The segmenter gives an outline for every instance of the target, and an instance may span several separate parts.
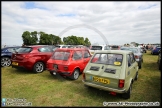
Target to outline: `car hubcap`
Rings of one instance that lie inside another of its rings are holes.
[[[74,78],[77,79],[79,75],[79,72],[76,70],[74,73]]]
[[[40,63],[36,65],[36,72],[42,72],[43,70],[43,64]]]
[[[11,64],[11,60],[8,58],[2,58],[1,62],[1,66],[5,67],[6,66],[10,66]]]

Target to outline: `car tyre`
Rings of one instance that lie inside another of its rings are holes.
[[[139,69],[143,68],[142,67],[142,63],[140,61],[139,65]]]
[[[123,93],[122,96],[122,98],[127,99],[129,99],[131,94],[132,88],[132,84],[130,84],[130,86],[127,92],[128,93]]]
[[[39,73],[43,72],[45,67],[44,68],[44,63],[40,62],[39,62],[35,63],[35,64],[33,68],[33,70],[35,73]]]
[[[135,79],[137,82],[138,76],[138,70],[136,73]]]
[[[11,64],[11,59],[8,57],[2,57],[1,60],[1,67],[9,67]]]
[[[79,78],[80,73],[79,69],[75,69],[71,76],[70,77],[71,79],[76,80]]]

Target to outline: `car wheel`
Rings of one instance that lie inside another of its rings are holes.
[[[11,59],[8,57],[2,57],[1,60],[1,66],[3,67],[7,67],[11,65]]]
[[[130,84],[130,86],[127,92],[128,93],[123,93],[122,96],[124,99],[129,99],[131,94],[132,88],[132,84]]]
[[[79,69],[75,69],[73,73],[70,77],[71,79],[76,80],[78,79],[80,74]]]
[[[137,82],[138,76],[138,70],[136,73],[135,79]]]
[[[44,64],[42,62],[38,62],[36,63],[35,64],[33,70],[34,72],[39,73],[43,72],[44,70]]]
[[[140,61],[139,65],[139,69],[143,68],[142,67],[142,63]]]

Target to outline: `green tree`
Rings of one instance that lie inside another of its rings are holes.
[[[26,32],[23,32],[22,36],[23,44],[27,45],[31,45],[31,43],[30,32],[28,31],[24,31]]]

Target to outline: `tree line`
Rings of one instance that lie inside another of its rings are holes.
[[[91,44],[91,43],[88,38],[83,39],[85,38],[84,37],[74,36],[73,35],[62,38],[64,39],[62,41],[61,38],[58,36],[52,34],[48,34],[44,32],[40,31],[40,32],[35,31],[31,32],[27,31],[24,31],[22,35],[23,44],[26,45],[56,45],[60,44],[71,45],[81,45],[90,46]]]

